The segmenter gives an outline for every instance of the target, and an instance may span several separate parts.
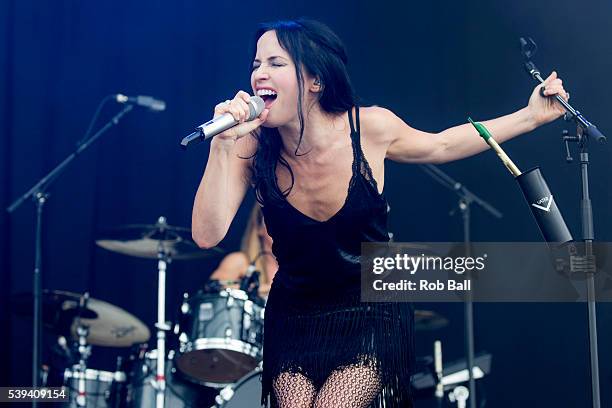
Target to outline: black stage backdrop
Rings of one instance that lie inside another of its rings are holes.
[[[257,22],[304,15],[326,22],[344,39],[349,53],[351,75],[358,92],[367,103],[388,107],[414,127],[434,132],[465,121],[468,115],[482,120],[514,111],[526,103],[533,84],[523,71],[517,37],[530,34],[541,46],[536,61],[543,71],[558,70],[575,103],[612,138],[610,107],[612,56],[610,49],[612,4],[603,0],[578,3],[569,0],[496,2],[480,0],[433,2],[311,1],[306,3],[221,1],[46,1],[4,0],[0,2],[0,76],[3,90],[0,100],[0,204],[3,209],[73,150],[100,99],[110,93],[153,95],[167,101],[167,111],[157,114],[137,108],[71,166],[52,188],[44,223],[44,288],[84,292],[127,309],[152,327],[156,317],[156,262],[120,256],[97,248],[93,242],[105,228],[131,223],[152,223],[163,214],[171,224],[189,226],[193,196],[207,158],[208,146],[202,145],[183,153],[177,146],[181,137],[211,116],[213,106],[241,89],[249,90],[250,43]],[[494,353],[493,372],[485,382],[489,407],[549,406],[582,407],[590,405],[586,304],[476,304],[476,348]],[[1,328],[0,385],[27,385],[30,380],[31,323],[10,312],[9,296],[32,290],[35,206],[28,201],[12,215],[0,211],[0,322]],[[462,240],[461,219],[447,215],[457,199],[413,166],[388,163],[385,191],[392,207],[390,226],[398,241]],[[494,220],[477,207],[473,211],[473,240],[529,241],[541,239],[517,187],[492,151],[441,167],[505,213],[503,220]],[[574,234],[579,235],[579,182],[577,165],[566,165],[560,140],[561,120],[504,145],[521,168],[541,165]],[[591,179],[597,238],[612,240],[611,148],[593,146]],[[435,333],[417,334],[418,354],[430,353],[434,338],[443,339],[446,361],[463,356],[462,306],[424,304],[450,317],[450,327]],[[168,276],[168,314],[171,319],[183,292],[194,292],[206,279],[216,262],[172,263]],[[604,406],[612,405],[612,321],[610,304],[598,305],[602,397]],[[253,195],[249,196],[222,245],[229,250],[237,249]],[[92,365],[100,369],[113,369],[116,350],[93,349]],[[103,111],[100,125],[121,107],[112,104]]]

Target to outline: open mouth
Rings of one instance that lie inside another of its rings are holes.
[[[261,97],[264,101],[265,105],[265,108],[269,108],[274,102],[277,98],[277,94],[275,91],[268,89],[261,89],[257,91],[257,95]]]

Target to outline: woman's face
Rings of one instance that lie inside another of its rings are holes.
[[[297,115],[298,84],[295,69],[295,65],[288,53],[283,49],[278,41],[275,31],[267,31],[259,38],[251,76],[251,84],[254,94],[264,98],[266,108],[270,109],[267,119],[263,126],[272,128],[284,125],[296,119]],[[304,74],[304,90],[307,95],[311,80],[309,76]]]

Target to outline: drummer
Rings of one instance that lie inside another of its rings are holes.
[[[250,214],[248,223],[242,238],[241,247],[240,251],[231,253],[225,256],[216,269],[210,276],[210,280],[217,281],[223,287],[238,288],[242,279],[246,277],[249,266],[254,265],[256,271],[260,272],[259,279],[259,287],[258,292],[261,297],[266,298],[270,289],[272,280],[278,268],[278,264],[272,252],[272,238],[268,235],[260,205],[256,202],[253,207]]]

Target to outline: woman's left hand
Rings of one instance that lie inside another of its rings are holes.
[[[559,94],[566,102],[569,98],[569,95],[562,86],[562,80],[556,76],[557,74],[554,70],[546,79],[543,84],[536,86],[532,93],[528,104],[528,108],[534,121],[536,126],[543,125],[556,119],[565,113],[565,109],[556,99],[554,95]],[[540,89],[544,87],[544,98],[540,94]]]

